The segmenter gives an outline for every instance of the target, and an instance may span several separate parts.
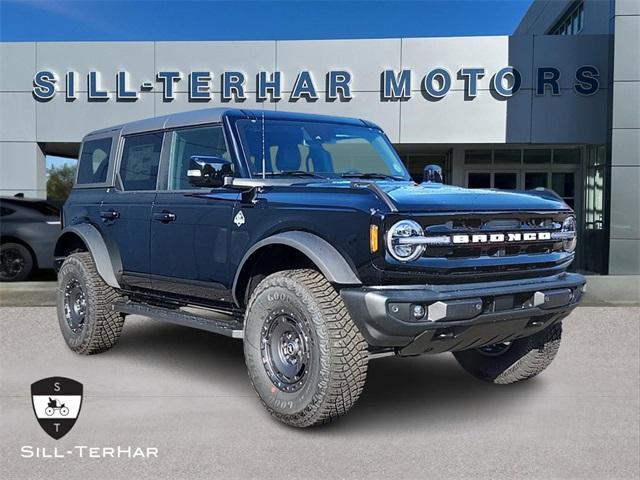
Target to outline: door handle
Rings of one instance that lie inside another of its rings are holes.
[[[176,216],[174,213],[170,212],[156,212],[158,213],[153,213],[153,219],[160,222],[165,223],[171,222],[176,220]]]
[[[120,216],[119,212],[114,210],[111,210],[107,211],[101,211],[100,214],[101,218],[105,220],[114,220],[119,218]]]

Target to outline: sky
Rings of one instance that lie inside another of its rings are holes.
[[[533,0],[387,0],[321,1],[315,0],[261,1],[237,0],[233,1],[151,0],[109,1],[99,0],[0,0],[0,41],[63,41],[190,40],[275,40],[306,39],[428,37],[486,35],[510,35],[524,15]],[[49,156],[46,165],[61,165],[69,160]]]
[[[319,1],[315,0],[261,1],[238,0],[232,1],[164,1],[144,0],[124,1],[0,0],[0,41],[192,40],[375,38],[435,36],[500,35],[511,34],[532,1],[528,0],[391,0]]]

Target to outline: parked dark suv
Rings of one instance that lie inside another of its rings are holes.
[[[18,197],[0,197],[0,281],[4,282],[19,281],[25,280],[36,269],[53,269],[53,253],[55,244],[60,232],[60,212],[57,207],[41,199]]]
[[[568,271],[576,245],[576,222],[571,209],[551,191],[520,192],[469,190],[443,185],[439,167],[428,167],[423,184],[414,183],[384,133],[375,125],[365,120],[289,113],[226,109],[212,109],[159,117],[93,132],[83,139],[77,181],[63,211],[64,228],[54,251],[59,269],[58,312],[61,331],[70,349],[82,354],[100,353],[116,344],[126,314],[138,314],[243,339],[246,364],[254,388],[267,410],[286,424],[302,427],[324,423],[346,413],[362,393],[369,359],[389,355],[407,356],[452,351],[462,367],[477,377],[493,383],[511,383],[535,376],[550,364],[559,348],[563,320],[580,301],[585,279]]]

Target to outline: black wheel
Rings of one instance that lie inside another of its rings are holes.
[[[274,417],[291,426],[305,427],[326,423],[344,414],[355,404],[364,387],[368,361],[367,345],[346,309],[338,293],[321,274],[313,270],[291,270],[270,275],[261,282],[252,293],[245,317],[244,344],[245,359],[252,384],[263,404]]]
[[[463,368],[473,375],[483,380],[498,384],[509,384],[528,379],[538,375],[550,365],[559,350],[562,330],[562,323],[558,322],[531,336],[516,340],[512,342],[505,342],[487,346],[477,349],[454,352],[454,356]]]
[[[34,265],[34,260],[29,250],[24,246],[18,243],[5,243],[0,246],[0,281],[11,282],[23,281],[29,276],[33,269]]]
[[[112,310],[112,305],[120,296],[118,292],[104,282],[97,272],[91,254],[87,252],[81,252],[70,255],[66,258],[58,274],[57,307],[59,323],[62,334],[69,348],[79,354],[92,354],[102,352],[117,344],[124,322],[124,316]]]

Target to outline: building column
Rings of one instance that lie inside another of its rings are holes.
[[[0,142],[0,196],[11,196],[21,192],[26,197],[46,198],[46,166],[44,153],[36,142]]]
[[[614,36],[613,99],[611,139],[611,181],[609,274],[640,274],[640,112],[637,107],[640,103],[640,65],[637,60],[640,53],[640,2],[615,2],[615,15],[612,17]]]

